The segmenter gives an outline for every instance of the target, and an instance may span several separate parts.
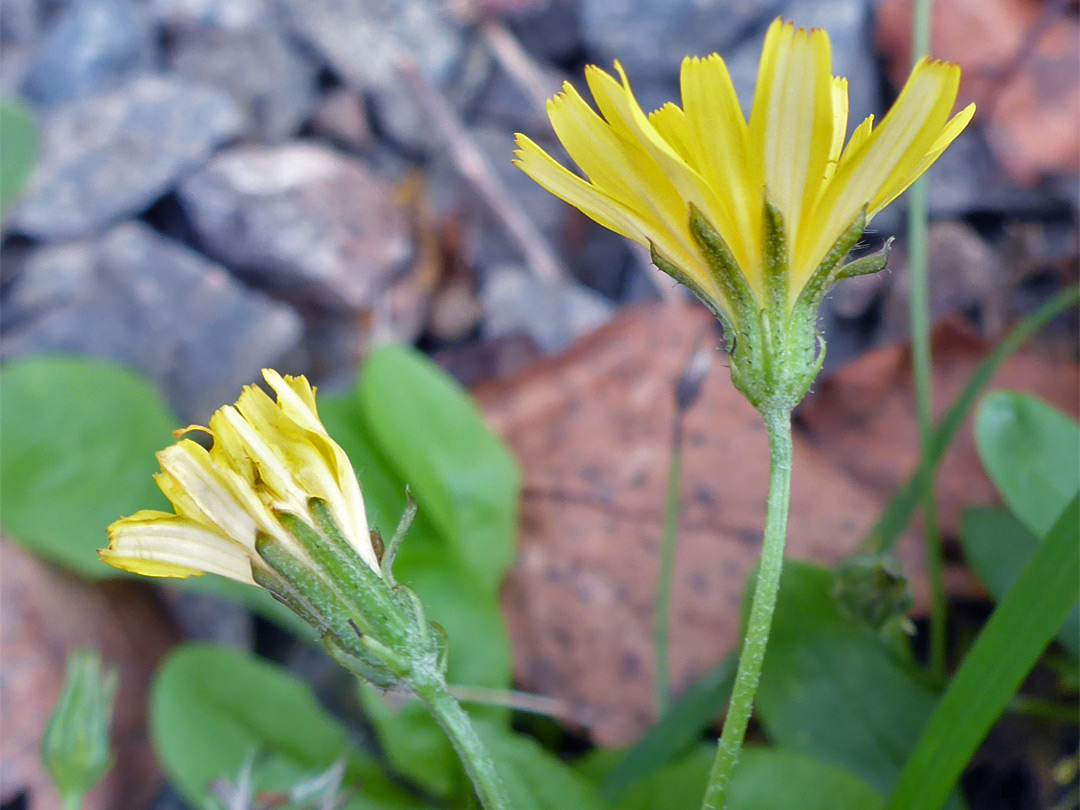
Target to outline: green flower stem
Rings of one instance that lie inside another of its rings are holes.
[[[752,711],[754,698],[759,682],[779,587],[789,507],[792,453],[790,411],[778,409],[772,410],[762,409],[768,431],[771,461],[770,484],[764,540],[752,603],[727,714],[703,802],[703,810],[723,810],[726,805],[727,793]]]
[[[458,702],[449,692],[444,680],[440,677],[413,680],[413,687],[419,697],[428,707],[447,735],[463,764],[484,810],[512,810],[512,806],[490,753],[478,735],[473,724]]]
[[[932,410],[932,359],[931,354],[928,281],[928,190],[925,178],[914,183],[909,196],[908,224],[910,265],[910,324],[912,336],[912,351],[921,455],[926,458],[933,450],[934,428]],[[931,590],[932,610],[930,620],[930,670],[939,677],[944,677],[946,652],[947,606],[943,573],[943,554],[934,493],[932,489],[926,489],[923,499],[924,533],[927,572]],[[931,0],[916,0],[914,11],[912,55],[913,63],[929,52],[932,4]]]
[[[683,412],[680,408],[676,413],[671,444],[671,455],[665,504],[660,568],[656,604],[655,648],[656,652],[656,694],[658,713],[663,714],[670,702],[669,660],[672,581],[680,504],[679,499],[682,480],[682,448]]]
[[[63,806],[63,810],[81,810],[83,798],[83,794],[74,792],[65,794],[62,799]]]

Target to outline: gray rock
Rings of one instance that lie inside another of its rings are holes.
[[[18,270],[4,301],[1,355],[7,357],[29,353],[68,352],[118,360],[144,372],[160,386],[182,417],[203,420],[221,403],[234,398],[240,385],[256,378],[261,367],[276,364],[299,343],[302,323],[294,311],[238,284],[224,270],[185,247],[134,221],[119,225],[98,239],[41,247],[32,252]]]
[[[5,43],[0,46],[0,97],[16,97],[20,94],[25,75],[33,55],[31,46],[17,42]]]
[[[46,10],[41,0],[4,0],[0,15],[0,42],[6,47],[14,43],[28,43],[38,39],[46,23]]]
[[[155,59],[155,51],[150,29],[140,8],[129,0],[77,0],[64,13],[43,41],[24,78],[22,89],[28,98],[40,105],[51,105],[84,98],[113,90],[134,76],[152,69]]]
[[[987,334],[999,333],[1005,321],[1001,291],[1007,284],[1005,260],[971,226],[959,221],[931,222],[927,239],[929,278],[929,299],[931,323],[951,313],[979,313],[980,324]],[[895,259],[890,255],[890,269],[877,340],[883,342],[902,341],[910,334],[910,281],[908,245],[900,244]]]
[[[784,6],[783,0],[639,0],[583,0],[581,8],[582,33],[586,46],[602,66],[608,67],[613,59],[619,59],[628,72],[632,82],[646,82],[677,76],[681,61],[685,55],[705,55],[716,51],[726,55],[726,51],[769,22]]]
[[[175,182],[203,164],[217,145],[237,135],[243,118],[233,102],[226,93],[181,81],[145,77],[110,95],[80,101],[56,109],[42,118],[43,143],[39,163],[24,197],[7,224],[10,229],[41,239],[50,240],[90,234],[124,217],[141,212],[169,190]]]
[[[584,0],[582,11],[584,38],[605,69],[617,58],[626,69],[639,102],[648,110],[678,98],[678,73],[683,56],[719,52],[727,62],[746,114],[750,111],[764,32],[778,14],[802,27],[822,27],[828,31],[833,45],[833,73],[850,78],[851,116],[856,122],[878,108],[878,85],[871,27],[871,0],[669,0]]]
[[[525,213],[575,278],[593,289],[615,298],[622,292],[626,282],[629,255],[625,239],[592,222],[582,213],[545,190],[510,162],[515,148],[511,131],[488,126],[469,129],[468,134],[486,158],[493,173],[507,191],[508,199]],[[482,274],[485,268],[521,262],[521,246],[509,236],[505,224],[493,217],[488,207],[477,195],[448,154],[436,153],[427,173],[427,189],[437,216],[443,219],[453,218],[458,225],[462,249]],[[538,141],[556,157],[562,155],[561,149],[547,131],[533,129]],[[562,156],[564,165],[573,166],[572,161]]]
[[[522,47],[545,63],[562,62],[575,57],[582,46],[580,0],[548,0],[534,4],[524,3],[522,9],[505,14],[505,20]]]
[[[471,104],[470,124],[479,127],[494,127],[507,132],[522,132],[537,133],[550,131],[550,125],[544,103],[527,91],[499,65],[490,71],[488,79]],[[555,71],[545,71],[541,74],[543,82],[536,93],[546,100],[561,90],[565,76]]]
[[[941,219],[952,218],[974,214],[1008,215],[1020,219],[1054,219],[1069,199],[1068,195],[1058,194],[1047,188],[1025,188],[1012,183],[990,148],[981,128],[976,125],[969,128],[958,137],[927,173],[931,217]],[[1072,178],[1068,192],[1075,194],[1075,178]]]
[[[340,310],[362,311],[370,308],[404,269],[413,252],[408,223],[389,186],[370,173],[361,162],[314,143],[296,142],[278,147],[241,146],[220,152],[205,168],[180,184],[180,200],[207,250],[257,286],[272,289],[298,300]]]
[[[244,113],[247,133],[261,140],[272,142],[283,140],[294,134],[314,109],[317,91],[317,67],[293,46],[278,29],[264,20],[247,28],[175,30],[170,50],[169,65],[175,73],[193,81],[227,90]]]
[[[508,235],[504,226],[493,218],[487,206],[477,195],[473,187],[462,177],[460,169],[448,152],[443,150],[435,154],[427,172],[427,192],[437,216],[444,218],[455,216],[481,229],[467,245],[470,252],[476,254],[478,263],[489,265],[520,259],[520,248]],[[522,210],[551,243],[557,246],[565,231],[569,206],[541,187],[513,164],[514,135],[505,129],[486,126],[469,129],[468,133],[473,142],[486,159],[496,178],[506,188],[509,199]],[[544,130],[531,132],[538,141],[557,158],[562,154],[547,125]],[[564,156],[564,163],[572,165]]]
[[[849,78],[849,132],[867,116],[873,113],[879,123],[883,114],[879,75],[873,41],[871,0],[787,0],[756,25],[740,43],[723,52],[745,113],[749,115],[756,83],[760,55],[765,32],[777,13],[803,28],[823,28],[828,32],[832,48],[832,71],[834,75]]]
[[[436,0],[282,0],[294,30],[323,56],[334,71],[350,84],[371,96],[380,122],[392,137],[410,146],[421,147],[430,145],[429,129],[411,91],[400,76],[398,66],[403,56],[411,59],[429,80],[440,87],[448,83],[462,56],[463,38],[461,26],[443,3]]]
[[[313,115],[311,124],[314,133],[330,140],[339,146],[355,152],[363,151],[371,146],[372,135],[363,100],[356,92],[346,87],[338,87],[324,94]]]
[[[156,594],[163,605],[170,618],[181,630],[185,640],[199,639],[247,650],[254,648],[254,617],[245,607],[216,596],[168,587],[163,587]]]
[[[242,31],[265,23],[276,11],[270,0],[149,0],[148,9],[155,22],[169,29],[201,29],[221,31]]]
[[[493,270],[484,281],[482,296],[486,317],[482,329],[485,339],[497,339],[520,333],[527,334],[546,353],[554,353],[565,347],[578,335],[602,325],[613,315],[613,308],[602,296],[574,282],[549,284],[539,280],[522,267],[503,266]]]

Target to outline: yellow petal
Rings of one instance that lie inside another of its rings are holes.
[[[286,378],[268,369],[263,375],[279,398],[275,401],[259,388],[252,386],[245,389],[234,408],[225,407],[218,412],[224,424],[217,426],[212,418],[212,426],[224,437],[223,447],[230,456],[250,458],[255,464],[260,484],[267,489],[274,501],[273,506],[310,518],[308,504],[312,496],[326,501],[337,523],[358,554],[376,571],[380,567],[372,545],[359,484],[346,454],[328,435],[314,408],[314,393],[304,378]]]
[[[692,165],[705,179],[726,206],[726,214],[732,224],[720,232],[742,268],[758,267],[761,260],[757,250],[757,235],[761,230],[761,196],[760,185],[752,189],[747,164],[747,125],[726,65],[719,55],[713,54],[705,58],[688,58],[683,60],[680,76],[681,93],[685,115],[692,140]],[[715,227],[722,228],[724,223],[713,223]]]
[[[905,183],[942,134],[957,94],[960,76],[959,67],[946,63],[924,59],[917,64],[899,97],[882,122],[856,150],[847,149],[836,172],[818,199],[812,221],[808,221],[805,234],[809,247],[806,252],[807,264],[816,265],[843,231],[848,227],[862,206],[887,198],[889,193]]]
[[[146,576],[183,578],[204,573],[213,573],[247,584],[255,585],[251,572],[252,558],[250,552],[239,544],[216,533],[209,531],[199,524],[184,517],[147,510],[113,523],[109,528],[109,547],[98,552],[102,559],[115,567]]]
[[[205,449],[191,440],[185,439],[157,453],[157,457],[165,476],[158,480],[171,482],[164,492],[168,497],[170,489],[179,489],[185,493],[185,508],[190,509],[189,514],[200,514],[209,523],[217,527],[225,535],[254,550],[256,524],[252,518],[240,504]]]
[[[931,147],[927,154],[923,157],[906,178],[882,189],[872,202],[868,217],[872,217],[894,200],[929,169],[966,127],[975,113],[976,105],[972,103],[954,116]]]
[[[686,230],[685,204],[675,188],[642,146],[619,136],[612,127],[595,113],[568,82],[562,92],[548,103],[548,114],[557,135],[570,156],[582,170],[591,183],[632,210],[659,223],[674,235]],[[692,246],[687,242],[682,249],[692,251]]]
[[[672,234],[667,225],[654,218],[630,209],[600,189],[575,175],[552,158],[528,137],[518,134],[515,164],[540,185],[556,196],[574,206],[598,223],[646,247],[653,241],[661,253],[701,281],[706,291],[718,292],[700,257],[687,251],[683,243],[688,234],[681,239]]]
[[[516,140],[515,164],[537,183],[551,193],[580,210],[599,224],[646,247],[649,239],[646,233],[650,226],[657,227],[659,223],[651,219],[646,219],[594,185],[574,174],[556,161],[527,136],[517,133]]]
[[[380,570],[378,559],[371,543],[365,508],[359,482],[347,454],[329,435],[318,416],[313,389],[304,377],[282,377],[272,370],[264,369],[264,378],[277,394],[279,407],[285,416],[310,431],[307,440],[319,448],[324,459],[329,462],[331,475],[336,486],[322,495],[334,512],[336,519],[349,541],[364,560],[376,571]],[[317,481],[319,485],[325,485],[319,469]],[[309,468],[302,468],[301,472],[306,473]]]
[[[790,23],[783,24],[778,20],[771,26],[766,38],[749,127],[749,137],[754,146],[751,160],[758,164],[756,176],[762,178],[769,198],[782,214],[788,235],[793,265],[799,264],[800,247],[798,238],[804,215],[818,195],[825,177],[834,136],[833,87],[830,43],[824,31],[797,29]]]
[[[313,388],[305,377],[283,376],[273,369],[262,369],[262,375],[277,397],[277,406],[287,418],[307,429],[322,435],[328,435],[318,416]]]
[[[693,141],[693,134],[690,130],[689,123],[682,109],[672,102],[668,102],[648,115],[648,120],[655,130],[680,157],[691,166],[695,165],[696,156]]]
[[[840,160],[842,161],[846,160],[860,149],[871,135],[873,131],[873,125],[875,117],[872,113],[859,124],[853,132],[845,148],[843,149]]]
[[[617,61],[615,65],[622,83],[593,65],[586,68],[586,79],[599,108],[615,130],[625,138],[634,140],[641,145],[677,192],[677,200],[673,201],[664,213],[665,221],[681,223],[681,231],[686,233],[689,214],[689,203],[694,203],[725,238],[737,234],[734,218],[725,203],[709,185],[703,176],[690,166],[665,140],[649,121],[634,97],[627,76]],[[686,245],[688,252],[695,253],[697,247]]]
[[[265,392],[253,385],[244,389],[235,407],[227,406],[221,409],[210,422],[216,434],[225,437],[222,447],[228,450],[230,457],[245,456],[254,462],[259,491],[266,490],[276,502],[276,506],[298,514],[306,514],[308,494],[299,484],[292,462],[299,464],[312,463],[295,452],[287,459],[287,445],[291,445],[295,439],[288,429],[276,423],[282,418],[273,401]],[[221,424],[215,424],[215,419],[220,416]]]
[[[825,175],[826,181],[834,173],[842,153],[843,145],[846,134],[849,110],[848,87],[848,79],[841,77],[834,77],[832,87],[832,101],[834,121],[833,126],[833,135],[829,152],[829,157]]]

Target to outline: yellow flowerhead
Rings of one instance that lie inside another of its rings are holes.
[[[394,555],[416,512],[412,499],[387,550],[373,543],[357,478],[345,452],[330,437],[318,417],[314,390],[304,377],[284,377],[269,369],[262,372],[277,400],[255,386],[246,387],[234,406],[224,406],[212,415],[207,428],[193,426],[176,432],[205,431],[214,439],[210,450],[186,438],[156,454],[162,467],[155,479],[176,512],[140,511],[109,526],[109,547],[99,552],[104,561],[120,569],[152,577],[186,577],[212,573],[262,587],[316,630],[328,652],[348,669],[382,687],[424,684],[446,672],[446,644],[443,630],[428,622],[418,596],[394,580],[391,569]]]
[[[830,43],[825,31],[798,29],[777,19],[767,31],[750,118],[745,120],[724,60],[718,55],[683,60],[681,72],[682,107],[670,103],[646,116],[636,101],[621,66],[616,62],[619,80],[593,65],[586,69],[586,79],[600,114],[596,113],[569,83],[548,104],[548,113],[557,137],[588,179],[583,179],[558,163],[529,138],[518,133],[515,163],[538,183],[606,227],[650,248],[659,266],[690,287],[741,339],[754,339],[745,314],[752,308],[770,311],[762,340],[775,342],[809,286],[816,296],[841,277],[872,269],[869,264],[845,273],[833,272],[861,234],[867,222],[925,172],[972,119],[974,104],[950,119],[961,72],[955,65],[928,59],[920,60],[891,110],[875,129],[872,115],[855,128],[845,147],[848,121],[847,79],[832,76]]]
[[[325,507],[358,557],[374,571],[379,571],[379,560],[370,538],[359,484],[346,454],[328,435],[317,414],[314,390],[304,377],[283,377],[273,370],[263,370],[264,377],[277,396],[276,401],[257,386],[246,387],[235,406],[225,406],[212,415],[208,428],[193,426],[176,433],[203,430],[214,438],[210,451],[186,438],[156,454],[162,468],[155,481],[175,508],[175,514],[144,509],[109,526],[109,547],[99,552],[104,561],[118,568],[147,576],[184,578],[208,572],[256,585],[256,571],[270,572],[255,545],[260,534],[278,542],[298,559],[307,559],[308,555],[282,521],[282,514],[296,516],[311,526],[318,522],[311,512],[312,498]]]

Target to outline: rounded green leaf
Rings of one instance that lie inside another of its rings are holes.
[[[884,807],[884,798],[865,782],[839,766],[798,751],[751,746],[742,750],[727,796],[726,810],[879,810]],[[716,752],[716,743],[702,743],[682,758],[642,778],[612,803],[612,810],[699,810]],[[620,752],[599,750],[574,763],[577,771],[596,781],[605,781],[621,758]]]
[[[610,806],[602,799],[598,791],[588,778],[580,774],[530,737],[514,732],[480,725],[477,730],[492,755],[497,770],[507,790],[511,805],[516,810],[609,810]],[[676,805],[662,804],[657,806],[676,810]]]
[[[728,805],[731,810],[788,810],[793,807],[802,810],[876,810],[884,807],[884,799],[865,782],[837,765],[820,761],[808,755],[792,751],[748,748],[743,751],[731,785]]]
[[[106,527],[116,519],[144,508],[168,508],[152,477],[159,467],[153,454],[170,443],[176,419],[151,383],[135,372],[113,364],[72,357],[31,357],[8,363],[0,372],[0,511],[4,528],[25,546],[89,577],[106,578],[120,573],[99,561],[95,550],[106,543]]]
[[[961,540],[966,562],[985,585],[996,602],[1002,601],[1041,542],[1029,528],[1010,512],[999,508],[979,507],[965,510],[962,520]],[[1080,606],[1074,606],[1057,636],[1058,640],[1076,659],[1080,659]]]
[[[347,806],[352,810],[401,810],[422,806],[388,781],[373,759],[349,744],[346,729],[319,704],[308,686],[285,669],[236,650],[204,643],[190,643],[175,649],[162,666],[153,683],[150,703],[152,736],[158,758],[171,781],[194,807],[205,807],[210,783],[219,778],[234,784],[246,763],[255,756],[254,781],[259,789],[286,789],[328,768],[343,757],[346,762],[345,784],[353,786],[358,797]]]
[[[983,464],[1009,508],[1038,537],[1042,537],[1054,524],[1063,509],[1080,487],[1080,424],[1033,396],[1015,392],[996,392],[986,397],[978,411],[975,427],[976,444]]]
[[[520,472],[505,446],[483,421],[483,417],[465,390],[418,351],[392,344],[373,351],[362,371],[358,390],[364,418],[385,457],[393,463],[401,477],[410,485],[422,512],[428,516],[451,545],[457,555],[486,591],[495,593],[515,554]]]

